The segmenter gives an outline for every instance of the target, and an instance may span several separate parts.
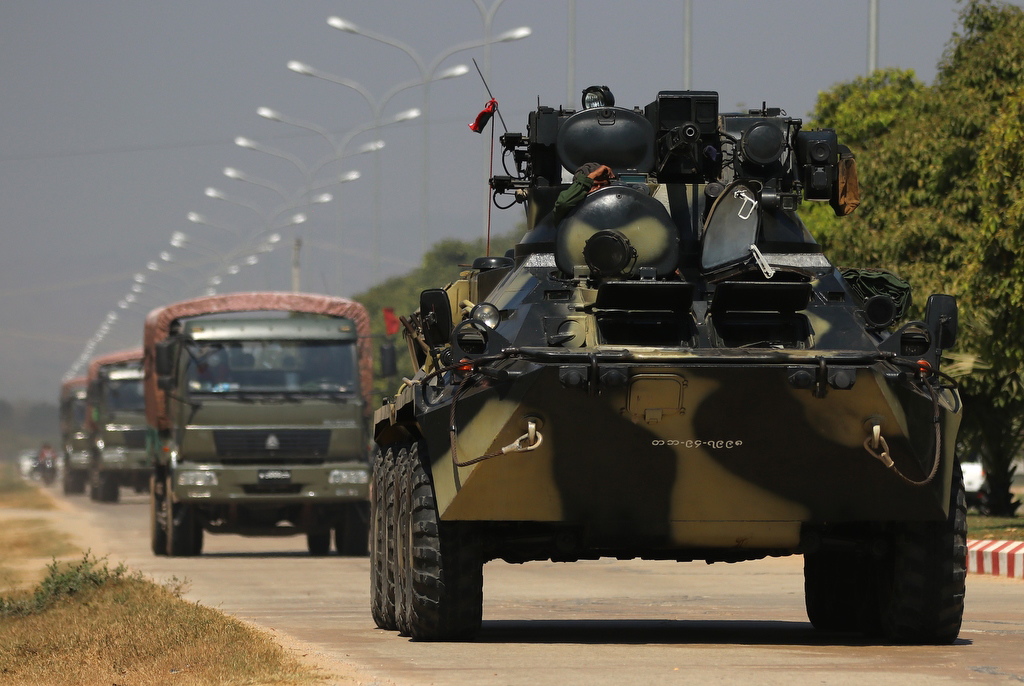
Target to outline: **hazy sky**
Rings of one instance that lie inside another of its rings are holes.
[[[118,317],[96,348],[97,354],[139,345],[145,313],[160,304],[201,294],[213,276],[252,252],[255,245],[295,212],[288,209],[310,185],[326,185],[344,172],[358,170],[361,179],[323,187],[335,200],[311,207],[307,223],[282,229],[276,249],[224,279],[219,290],[289,289],[293,241],[301,237],[302,289],[346,296],[418,264],[422,246],[445,237],[471,238],[485,235],[490,134],[476,135],[467,128],[488,97],[471,59],[486,67],[483,48],[447,53],[485,38],[483,14],[474,0],[172,0],[6,0],[0,4],[0,236],[0,398],[56,401],[59,383],[111,311]],[[491,48],[490,85],[509,130],[526,132],[526,114],[538,104],[577,106],[582,87],[608,84],[621,106],[646,105],[662,90],[683,88],[683,0],[578,0],[575,4],[575,76],[569,88],[569,0],[506,0],[492,13],[491,36],[528,25],[532,36]],[[692,88],[719,91],[723,109],[767,103],[806,118],[819,91],[866,72],[869,0],[693,0]],[[928,84],[958,21],[956,0],[881,0],[878,65],[911,68]],[[356,155],[310,170],[333,154],[326,137],[296,125],[258,117],[258,107],[270,107],[294,121],[326,131],[350,153],[378,138],[387,144],[379,153]],[[397,47],[329,27],[329,16],[338,16],[413,50],[416,60]],[[439,73],[463,63],[471,69],[465,76],[434,82],[428,90],[402,87],[421,80],[421,68]],[[293,59],[359,85],[359,90],[288,70]],[[492,211],[492,233],[508,232],[522,219],[521,209]],[[372,131],[370,126],[416,106],[427,116]],[[232,142],[240,135],[257,142],[262,151],[241,148]],[[240,170],[249,181],[225,177],[225,166]],[[173,233],[189,236],[182,248],[169,245]],[[137,272],[146,275],[140,294],[131,291]],[[124,310],[117,305],[128,294],[138,298]],[[198,212],[207,224],[189,222],[188,213]],[[495,0],[479,0],[479,7],[495,9]],[[227,199],[204,195],[212,186]]]

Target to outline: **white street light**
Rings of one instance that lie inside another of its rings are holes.
[[[431,81],[460,76],[468,72],[468,67],[461,65],[435,76],[436,70],[443,61],[456,53],[484,46],[487,59],[489,60],[489,46],[496,42],[508,42],[522,39],[533,33],[529,27],[520,27],[503,33],[494,39],[490,38],[490,20],[502,0],[498,1],[485,19],[485,39],[464,43],[451,47],[440,54],[428,65],[415,50],[403,42],[363,28],[338,16],[331,16],[326,20],[329,26],[344,32],[363,36],[399,49],[413,60],[420,72],[423,89],[423,110],[424,114],[420,209],[421,222],[420,227],[421,253],[425,253],[427,244],[426,227],[426,218],[429,214],[429,193],[430,123],[426,114],[429,110],[429,90]],[[483,16],[484,11],[478,0],[474,0]]]

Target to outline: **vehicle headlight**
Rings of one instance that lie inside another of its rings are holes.
[[[215,472],[205,471],[183,471],[178,473],[177,478],[177,484],[180,486],[196,486],[201,487],[218,485],[218,480]]]
[[[329,484],[367,484],[369,480],[369,475],[367,470],[352,470],[336,469],[329,472]]]
[[[102,438],[98,438],[95,442],[95,445],[98,450],[102,450],[105,446],[105,442]]]

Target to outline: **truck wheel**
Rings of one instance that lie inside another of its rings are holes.
[[[166,555],[168,550],[163,498],[163,484],[157,490],[155,476],[150,476],[150,523],[151,545],[152,552],[158,556]]]
[[[395,630],[395,594],[394,579],[390,566],[394,555],[392,518],[390,511],[394,494],[393,450],[388,449],[386,457],[378,446],[372,469],[372,481],[370,553],[371,559],[371,614],[377,627],[386,630]]]
[[[307,544],[308,550],[311,556],[325,556],[330,552],[331,536],[331,529],[325,529],[307,532]]]
[[[343,556],[367,556],[368,552],[369,522],[369,502],[358,502],[349,504],[344,507],[342,520],[334,530],[336,551]]]
[[[182,503],[174,503],[172,498],[171,477],[167,478],[164,499],[164,509],[166,524],[166,548],[168,556],[192,556],[200,553],[202,544],[201,534],[197,536],[197,528],[201,532],[196,520],[194,506]]]
[[[879,574],[879,626],[882,637],[893,642],[920,644],[951,644],[957,637],[961,626],[964,604],[966,569],[966,502],[959,460],[954,462],[948,518],[943,522],[904,522],[895,524],[891,554],[880,561]]]
[[[423,465],[427,459],[425,443],[412,446],[407,455],[407,467],[401,471],[405,481],[404,500],[409,504],[400,510],[404,517],[399,522],[409,553],[406,563],[409,581],[407,623],[410,636],[415,640],[465,640],[473,638],[481,627],[483,594],[482,556],[462,523],[441,522],[437,510],[433,484]]]
[[[73,470],[67,469],[64,474],[63,483],[63,491],[65,495],[74,495],[84,493],[86,482],[86,474],[79,470]]]
[[[91,485],[91,495],[93,500],[100,502],[116,503],[119,499],[119,486],[116,476],[108,472],[98,471],[94,476]]]

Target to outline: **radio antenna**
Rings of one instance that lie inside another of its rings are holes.
[[[496,101],[492,93],[486,80],[483,75],[475,58],[473,58],[472,61],[482,81],[489,98]],[[504,121],[499,107],[495,106],[495,110],[506,134],[508,133],[508,129]]]

